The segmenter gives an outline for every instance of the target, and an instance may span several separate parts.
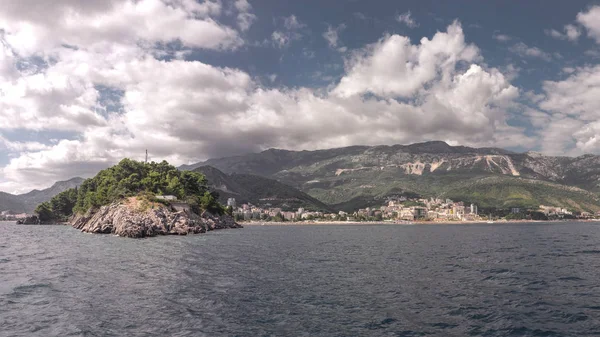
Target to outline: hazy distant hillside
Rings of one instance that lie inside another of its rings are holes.
[[[83,182],[83,178],[76,177],[65,181],[56,182],[49,188],[42,190],[33,190],[25,194],[15,195],[0,192],[0,211],[9,210],[16,213],[26,212],[28,213],[32,213],[36,206],[43,202],[47,201],[56,195],[68,189],[79,186]]]
[[[183,168],[192,168],[208,164],[227,173],[254,174],[272,178],[299,189],[328,204],[358,206],[377,203],[385,196],[403,193],[415,193],[425,196],[455,196],[499,207],[533,205],[537,203],[561,204],[566,203],[577,209],[596,210],[600,204],[595,198],[600,188],[600,156],[588,155],[574,158],[545,156],[537,153],[517,153],[495,148],[472,148],[460,146],[451,146],[443,142],[428,142],[410,145],[376,146],[360,146],[314,151],[291,151],[271,149],[260,153],[232,157],[213,159]]]
[[[19,200],[17,196],[4,192],[0,192],[0,211],[5,211],[9,210],[15,213],[21,213],[25,212],[27,208],[25,204],[20,200]]]
[[[203,173],[206,177],[211,187],[219,193],[221,203],[226,204],[227,199],[231,197],[235,198],[238,204],[249,202],[256,205],[277,207],[281,207],[285,209],[296,209],[300,207],[306,208],[312,210],[319,210],[330,211],[329,206],[297,189],[279,182],[275,180],[255,175],[243,174],[234,174],[228,175],[210,166],[203,166],[193,170]]]

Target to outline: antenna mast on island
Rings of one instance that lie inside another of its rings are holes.
[[[146,149],[145,163],[148,163],[148,150]]]

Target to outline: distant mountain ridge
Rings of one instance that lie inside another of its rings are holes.
[[[331,211],[329,206],[303,192],[274,180],[260,176],[245,174],[232,174],[228,175],[213,167],[209,166],[204,166],[194,169],[194,171],[203,173],[206,177],[212,190],[219,193],[219,200],[222,204],[226,205],[228,198],[235,198],[238,205],[249,202],[255,205],[273,207],[279,207],[285,210],[294,210],[301,207],[313,210]]]
[[[474,148],[462,146],[452,146],[442,141],[434,141],[407,145],[375,146],[359,146],[311,151],[294,151],[271,149],[259,153],[212,159],[194,165],[184,166],[180,169],[192,169],[199,166],[210,165],[226,173],[251,174],[271,178],[294,187],[328,204],[343,205],[354,200],[353,206],[366,205],[386,196],[401,193],[416,193],[423,196],[458,197],[488,206],[508,207],[513,206],[532,206],[538,203],[563,204],[579,210],[600,210],[600,202],[597,194],[600,190],[600,156],[590,155],[575,157],[562,157],[546,156],[535,152],[517,153],[497,148]]]
[[[60,181],[55,183],[49,188],[41,190],[33,190],[27,193],[17,195],[1,192],[0,193],[0,211],[10,210],[15,213],[33,213],[35,207],[41,203],[49,200],[56,195],[68,189],[78,187],[85,180],[82,178],[77,177],[64,181]]]
[[[299,205],[316,209],[351,210],[363,207],[381,205],[388,196],[403,195],[450,198],[476,203],[484,207],[534,207],[544,204],[567,207],[576,210],[600,211],[600,156],[586,155],[574,157],[547,156],[535,152],[517,153],[497,148],[474,148],[462,146],[452,146],[442,141],[435,141],[407,145],[357,146],[311,151],[293,151],[274,149],[244,155],[211,159],[197,164],[180,166],[181,170],[199,170],[206,175],[212,187],[221,194],[223,203],[229,197],[234,197],[240,202],[260,203],[272,198],[272,203],[295,207]],[[82,184],[82,177],[57,183],[45,190],[16,195],[0,192],[0,211],[32,212],[36,205],[65,190]],[[285,205],[284,199],[295,200]]]

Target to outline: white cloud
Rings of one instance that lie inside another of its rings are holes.
[[[210,49],[233,48],[242,43],[234,30],[221,25],[208,16],[220,14],[220,3],[211,1],[199,3],[194,0],[176,0],[164,2],[158,0],[89,2],[63,0],[55,2],[51,9],[52,15],[45,16],[38,12],[29,10],[26,2],[13,2],[4,10],[0,12],[0,29],[4,30],[0,46],[0,89],[4,98],[0,102],[0,128],[11,129],[25,128],[38,130],[45,129],[78,131],[105,125],[109,122],[102,112],[105,108],[99,102],[100,94],[96,85],[113,86],[112,82],[105,80],[113,74],[125,75],[118,67],[123,67],[129,62],[138,62],[152,55],[162,55],[169,52],[155,48],[156,43],[179,41],[185,46]],[[16,60],[25,60],[31,53],[48,63],[35,71],[27,69],[16,70]],[[249,4],[238,1],[235,5],[241,10],[250,10]],[[178,59],[189,50],[176,50],[173,56]]]
[[[522,42],[519,42],[510,47],[509,50],[514,53],[522,57],[528,57],[539,58],[545,61],[551,61],[552,57],[549,53],[545,52],[537,47],[531,47]]]
[[[330,47],[334,49],[338,47],[339,33],[345,29],[347,25],[343,24],[338,25],[340,26],[335,27],[335,28],[329,25],[327,29],[323,34],[323,38],[327,41]],[[341,46],[340,46],[340,48],[345,48]]]
[[[292,41],[301,39],[303,35],[299,32],[304,28],[307,28],[305,24],[299,21],[295,15],[291,15],[291,16],[283,18],[283,26],[273,32],[270,38],[277,47],[282,48],[288,46]]]
[[[16,57],[9,46],[0,38],[0,83],[8,82],[18,78],[19,72],[16,67]]]
[[[575,26],[570,24],[565,26],[565,31],[567,39],[574,41],[578,39],[581,34],[581,31]]]
[[[366,92],[387,97],[394,96],[409,97],[413,95],[425,85],[440,76],[445,80],[449,80],[459,61],[470,62],[476,60],[479,56],[477,46],[466,44],[461,26],[456,22],[448,27],[447,32],[437,32],[432,39],[422,38],[419,45],[412,45],[408,37],[397,35],[387,36],[361,50],[357,51],[347,64],[347,73],[336,88],[335,93],[341,96],[349,96]]]
[[[559,39],[572,41],[576,41],[580,37],[581,33],[580,29],[578,27],[571,24],[569,24],[564,26],[564,33],[562,33],[554,29],[546,30],[545,31],[546,34],[554,38]]]
[[[512,38],[510,36],[503,34],[494,34],[493,37],[495,39],[498,41],[502,42],[506,42],[511,40]]]
[[[302,53],[303,57],[305,57],[307,59],[311,59],[315,57],[315,53],[314,51],[307,48],[303,48]]]
[[[408,12],[400,14],[396,17],[396,20],[401,23],[405,24],[406,26],[410,28],[414,28],[419,26],[418,24],[411,15],[411,14],[410,10]]]
[[[547,95],[547,99],[539,105],[546,110],[578,117],[585,120],[591,120],[600,118],[600,102],[597,98],[600,94],[600,66],[578,68],[568,77],[561,81],[544,81],[543,88]]]
[[[600,50],[586,50],[584,53],[584,55],[595,58],[600,58]]]
[[[110,44],[134,45],[142,43],[170,42],[178,40],[185,46],[212,49],[235,49],[243,43],[236,31],[215,21],[209,15],[220,12],[220,4],[212,2],[199,3],[194,0],[174,0],[167,3],[160,0],[120,1],[84,1],[62,0],[53,2],[53,6],[44,6],[51,12],[41,13],[30,9],[40,7],[32,4],[37,2],[29,0],[10,2],[0,13],[0,25],[5,31],[5,39],[19,55],[24,56],[47,52],[53,48],[64,45],[92,47]]]
[[[590,8],[587,12],[580,12],[577,16],[577,22],[584,26],[587,30],[588,36],[595,39],[597,43],[600,43],[600,6],[595,6]]]
[[[253,9],[252,8],[251,4],[247,1],[249,0],[235,0],[234,6],[238,12],[248,12]]]
[[[501,70],[504,75],[508,81],[511,81],[519,77],[519,73],[521,72],[521,68],[518,67],[513,64],[509,64],[504,67]]]
[[[413,45],[408,38],[396,35],[387,36],[359,51],[348,60],[346,72],[340,83],[325,89],[295,88],[266,88],[244,71],[179,59],[165,61],[157,60],[146,49],[136,46],[113,45],[104,51],[84,49],[50,48],[57,60],[37,74],[22,75],[7,88],[14,92],[9,109],[15,109],[27,104],[21,112],[33,112],[30,117],[12,113],[10,122],[31,129],[49,129],[62,128],[79,130],[77,138],[44,145],[7,143],[17,154],[0,173],[0,189],[15,186],[14,181],[28,187],[46,186],[48,182],[79,176],[88,176],[124,157],[142,159],[147,148],[155,161],[165,159],[176,165],[218,156],[257,151],[271,147],[294,149],[311,149],[362,144],[387,144],[442,139],[467,145],[496,146],[530,145],[533,140],[523,135],[522,130],[508,125],[506,113],[520,93],[499,70],[473,64],[482,60],[476,47],[465,42],[463,31],[457,22],[444,31]],[[120,112],[109,111],[103,115],[94,113],[94,107],[100,104],[98,85],[122,92]],[[80,122],[71,121],[72,116],[79,116]]]
[[[281,48],[287,45],[290,41],[290,36],[284,32],[280,31],[274,31],[272,34],[271,38],[276,45]]]
[[[6,150],[10,152],[22,153],[23,152],[40,151],[50,149],[50,145],[37,142],[29,141],[31,142],[26,142],[10,141],[1,135],[0,136],[0,149],[4,148]]]
[[[251,13],[252,7],[247,0],[235,0],[234,6],[238,12],[237,19],[237,24],[241,31],[247,31],[257,19],[256,15]]]
[[[562,153],[581,154],[587,152],[600,153],[600,145],[597,140],[597,133],[600,129],[600,103],[597,98],[600,94],[600,66],[589,66],[572,69],[564,69],[568,75],[565,79],[558,81],[545,81],[542,86],[546,97],[539,102],[539,107],[549,113],[549,124],[539,132],[543,140],[543,147],[546,152],[558,154]]]
[[[284,19],[284,27],[289,30],[298,30],[303,28],[307,26],[304,23],[300,22],[295,15],[290,15],[292,16],[286,17]]]
[[[554,29],[549,29],[551,30],[545,30],[546,35],[548,35],[555,38],[559,39],[563,39],[566,37],[562,33]]]
[[[23,128],[40,130],[50,128],[58,130],[79,130],[91,126],[101,126],[106,123],[104,119],[93,111],[98,98],[98,92],[90,81],[80,78],[75,78],[50,68],[47,72],[24,76],[13,82],[0,82],[0,92],[4,93],[0,102],[0,128],[10,129]]]

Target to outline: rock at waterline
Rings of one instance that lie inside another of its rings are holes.
[[[17,220],[17,222],[16,223],[20,225],[36,225],[41,224],[41,223],[40,219],[36,216],[29,216],[24,219]]]
[[[169,206],[158,204],[153,205],[141,210],[135,197],[122,202],[118,202],[90,211],[83,215],[75,215],[68,224],[87,233],[114,234],[125,237],[137,238],[150,237],[160,235],[181,235],[203,233],[212,230],[230,228],[243,228],[228,215],[218,216],[205,212],[200,216],[188,210],[176,211]]]

